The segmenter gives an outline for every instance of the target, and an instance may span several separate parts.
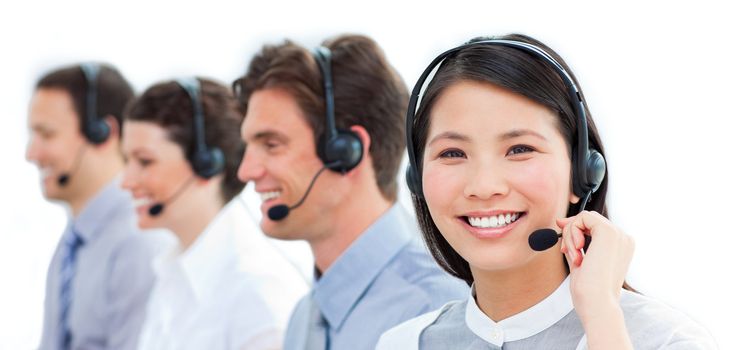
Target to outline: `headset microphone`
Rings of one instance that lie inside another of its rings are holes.
[[[325,123],[325,133],[318,141],[316,153],[325,165],[316,173],[302,198],[294,205],[290,207],[284,204],[273,206],[268,210],[267,215],[270,220],[277,221],[284,219],[290,211],[298,207],[304,202],[318,177],[326,168],[344,174],[357,167],[363,156],[363,144],[359,137],[352,131],[337,129],[335,119],[335,101],[332,68],[331,51],[326,47],[321,46],[315,49],[312,53],[322,75],[326,114]]]
[[[528,239],[530,247],[535,251],[543,251],[555,246],[562,234],[555,232],[551,227],[537,230],[530,234]],[[592,194],[590,193],[583,197],[579,207],[578,213],[583,211]],[[583,248],[585,253],[588,249],[591,241],[591,236],[585,234],[585,243]]]
[[[532,249],[536,251],[542,251],[546,250],[555,245],[563,234],[555,232],[553,229],[539,229],[532,233],[529,237],[529,244]]]
[[[267,214],[270,220],[279,221],[283,219],[289,215],[290,210],[296,209],[302,204],[309,194],[315,182],[322,172],[326,169],[332,168],[338,166],[338,164],[326,164],[316,173],[302,198],[294,205],[290,207],[286,205],[282,204],[271,207],[268,211]]]
[[[87,93],[85,101],[85,112],[81,121],[81,131],[85,138],[91,143],[97,145],[106,141],[110,134],[110,129],[108,124],[97,115],[98,93],[98,78],[101,68],[98,64],[92,63],[82,63],[79,67],[86,81],[87,87]],[[59,175],[57,179],[57,184],[62,187],[67,186],[71,179],[71,176],[77,171],[81,161],[82,156],[86,147],[82,146],[78,151],[71,169]]]
[[[151,217],[159,216],[163,211],[166,205],[172,203],[192,182],[195,178],[195,175],[193,175],[182,185],[178,188],[174,194],[166,200],[161,202],[156,203],[149,208],[148,213]]]
[[[70,181],[71,175],[77,171],[80,165],[81,159],[86,149],[85,145],[82,145],[77,152],[77,153],[72,166],[70,170],[66,172],[60,174],[57,179],[58,186],[65,187]]]
[[[531,248],[535,251],[543,251],[548,249],[552,247],[557,243],[559,238],[562,237],[562,233],[558,233],[551,229],[548,228],[544,229],[540,229],[533,232],[529,237],[529,244]],[[591,236],[585,235],[585,243],[583,248],[585,253],[588,249],[591,241]]]

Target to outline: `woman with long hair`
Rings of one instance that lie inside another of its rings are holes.
[[[385,333],[378,348],[389,349],[593,349],[706,349],[715,347],[705,330],[677,311],[634,291],[624,281],[634,250],[633,240],[608,219],[606,201],[608,179],[602,142],[575,77],[561,58],[553,50],[536,40],[521,34],[494,38],[479,38],[442,54],[427,68],[414,90],[407,117],[408,148],[410,159],[408,181],[420,226],[431,253],[443,268],[472,286],[468,299],[451,303],[438,310],[409,321]],[[423,82],[439,64],[420,101]]]

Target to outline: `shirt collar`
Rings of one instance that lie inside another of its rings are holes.
[[[132,215],[133,211],[131,195],[120,187],[122,177],[118,176],[106,185],[89,201],[81,212],[76,217],[71,220],[71,228],[85,243],[94,239],[102,230],[99,228],[110,224],[108,218],[112,215],[117,214],[121,211],[127,211]]]
[[[480,338],[500,348],[506,342],[524,339],[537,334],[547,329],[556,323],[572,311],[573,307],[569,286],[569,277],[567,277],[555,291],[546,298],[530,308],[517,314],[496,323],[480,310],[475,300],[473,287],[471,291],[471,295],[466,306],[465,321],[469,329]]]
[[[164,279],[179,270],[191,288],[197,301],[204,300],[210,297],[218,286],[214,283],[226,272],[226,266],[236,261],[236,242],[235,235],[242,226],[239,218],[242,214],[233,210],[232,201],[220,211],[188,249],[183,251],[180,244],[176,244],[168,253],[160,256],[154,263],[155,272]]]
[[[313,297],[331,328],[338,330],[372,283],[397,253],[407,245],[410,240],[416,236],[416,227],[401,205],[395,204],[355,240],[351,245],[314,284]]]

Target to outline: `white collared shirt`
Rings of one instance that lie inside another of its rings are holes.
[[[580,321],[573,308],[569,286],[569,277],[552,294],[532,307],[499,322],[494,322],[478,308],[472,292],[467,300],[448,303],[440,309],[403,323],[383,334],[376,349],[420,350],[446,349],[586,349],[586,338]],[[636,293],[622,290],[620,303],[632,344],[637,349],[717,349],[716,345],[707,331],[683,314],[657,301]]]
[[[558,322],[573,310],[573,306],[569,286],[569,278],[566,278],[558,288],[544,300],[524,311],[498,322],[492,320],[480,310],[475,300],[475,292],[473,287],[471,291],[471,296],[467,301],[465,313],[465,323],[472,332],[483,340],[501,348],[504,342],[510,342],[528,338],[542,332]]]
[[[141,336],[139,349],[150,350],[177,349],[277,349],[281,347],[282,337],[290,314],[296,303],[308,290],[308,285],[299,272],[265,236],[251,220],[239,201],[233,201],[224,208],[190,247],[183,252],[179,246],[155,260],[154,268],[157,278],[147,308],[147,315]]]

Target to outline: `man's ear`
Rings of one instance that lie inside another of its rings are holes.
[[[111,144],[118,144],[121,137],[121,128],[120,124],[116,118],[111,115],[108,115],[103,118],[104,123],[105,123],[109,126],[110,132],[109,137],[101,144],[98,146],[105,146]]]
[[[369,155],[370,145],[371,140],[368,132],[363,126],[359,125],[354,125],[350,127],[350,131],[356,134],[361,141],[363,146],[364,158]]]
[[[363,154],[362,155],[358,165],[350,171],[347,175],[352,175],[358,172],[362,169],[364,164],[371,164],[371,160],[369,151],[370,149],[371,138],[367,130],[363,126],[359,125],[354,125],[349,128],[349,131],[353,133],[361,141]]]
[[[120,130],[123,128],[121,128],[119,123],[116,118],[111,115],[108,114],[108,115],[104,117],[104,122],[108,124],[109,126],[109,136],[106,141],[103,141],[106,143],[113,138],[115,139],[119,139],[122,135],[120,135]]]

